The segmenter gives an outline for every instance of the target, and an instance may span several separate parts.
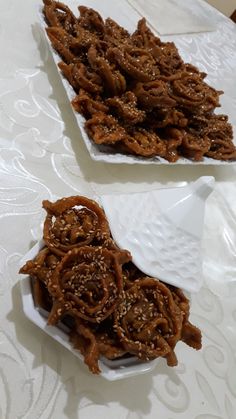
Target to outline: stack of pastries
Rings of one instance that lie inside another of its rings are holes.
[[[169,366],[177,366],[177,359],[174,350],[177,342],[181,340],[194,349],[201,349],[201,331],[189,322],[190,306],[189,300],[179,288],[165,284],[157,279],[148,277],[132,263],[132,256],[129,251],[118,248],[111,235],[107,219],[101,207],[94,201],[80,195],[61,199],[53,203],[43,200],[43,206],[47,213],[44,225],[43,237],[45,245],[34,259],[29,261],[20,269],[20,273],[30,275],[35,305],[44,309],[48,314],[48,325],[55,325],[65,323],[68,327],[72,345],[82,353],[85,361],[92,373],[99,374],[99,361],[101,356],[111,360],[129,356],[133,356],[146,361],[161,357],[165,358]]]
[[[43,12],[47,26],[46,31],[53,47],[63,60],[58,65],[76,93],[72,103],[75,110],[84,116],[86,130],[90,139],[100,147],[108,146],[109,151],[150,158],[155,156],[175,163],[181,156],[199,162],[205,157],[221,160],[235,160],[236,150],[233,140],[233,132],[227,116],[215,114],[215,109],[220,106],[219,97],[223,92],[215,89],[207,84],[205,80],[206,74],[200,71],[192,65],[184,62],[173,42],[162,42],[147,26],[144,18],[137,23],[137,29],[131,34],[111,18],[103,19],[97,11],[80,5],[78,17],[63,3],[52,0],[44,0]]]

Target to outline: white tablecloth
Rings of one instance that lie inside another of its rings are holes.
[[[80,137],[75,121],[47,46],[36,25],[38,0],[0,0],[0,50],[1,54],[0,77],[0,316],[0,419],[72,418],[87,419],[111,417],[117,419],[159,418],[164,419],[234,419],[236,414],[236,201],[235,167],[183,167],[131,166],[94,163],[90,158]],[[77,194],[96,197],[105,192],[149,190],[164,185],[180,185],[195,179],[201,175],[214,175],[216,179],[216,188],[207,203],[203,243],[204,251],[204,286],[198,294],[192,297],[192,321],[203,330],[203,349],[197,352],[179,343],[176,348],[179,364],[176,368],[167,368],[165,362],[161,361],[152,373],[123,381],[111,383],[99,377],[92,376],[77,359],[26,319],[23,313],[20,293],[18,269],[20,257],[41,237],[41,225],[44,215],[41,206],[41,200]],[[221,101],[223,111],[229,114],[232,123],[236,126],[236,26],[205,4],[205,17],[212,16],[218,29],[214,32],[175,36],[171,37],[177,44],[184,59],[193,63],[209,74],[208,81],[216,87],[225,91]],[[125,11],[125,0],[121,0],[118,5]],[[102,2],[97,2],[97,10]]]

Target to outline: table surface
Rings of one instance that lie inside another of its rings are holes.
[[[1,55],[0,78],[0,264],[0,419],[75,418],[83,419],[102,418],[112,415],[113,419],[134,419],[159,417],[163,419],[234,419],[236,410],[236,201],[235,166],[225,167],[188,166],[184,167],[131,166],[96,163],[91,160],[82,141],[72,112],[46,43],[37,25],[39,0],[0,0],[1,19],[0,26],[0,47]],[[174,368],[168,368],[162,359],[152,373],[111,383],[90,374],[81,362],[26,319],[22,310],[18,271],[20,259],[41,236],[41,228],[44,214],[41,208],[41,200],[78,194],[97,198],[101,193],[130,192],[155,189],[160,186],[181,185],[194,180],[201,175],[213,175],[216,179],[216,189],[207,201],[203,242],[203,263],[204,285],[197,295],[192,296],[192,320],[203,331],[203,349],[197,352],[179,343],[176,351],[180,363]],[[229,114],[231,122],[236,126],[236,26],[222,15],[203,2],[195,1],[196,11],[200,4],[204,9],[205,16],[212,16],[217,26],[217,31],[212,32],[164,37],[175,41],[184,59],[193,63],[208,73],[208,82],[226,92],[221,100],[223,112]],[[121,0],[118,7],[125,11],[125,0]]]

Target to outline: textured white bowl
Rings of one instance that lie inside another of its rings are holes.
[[[130,250],[135,265],[146,274],[190,292],[197,292],[202,284],[202,259],[201,242],[204,222],[205,202],[208,196],[212,192],[214,185],[214,177],[206,176],[184,187],[161,189],[140,193],[129,194],[103,195],[101,201],[107,217],[113,237],[119,247]]]
[[[35,307],[31,288],[30,276],[22,275],[21,283],[21,292],[24,312],[27,318],[39,327],[46,333],[70,351],[83,362],[83,357],[78,350],[73,349],[72,345],[69,341],[68,329],[65,325],[61,324],[57,326],[47,326],[47,313],[45,310]],[[149,372],[154,369],[158,361],[158,359],[146,362],[138,360],[138,358],[132,356],[128,358],[116,360],[109,360],[103,357],[99,362],[99,367],[101,371],[101,376],[110,381],[113,381],[122,379]],[[20,267],[24,265],[29,260],[35,258],[39,251],[44,245],[43,239],[41,240],[20,260]]]
[[[205,201],[213,189],[214,177],[201,177],[195,182],[184,187],[161,189],[144,193],[113,195],[102,195],[101,201],[107,216],[113,237],[121,249],[125,248],[131,252],[134,263],[145,273],[190,292],[199,290],[202,283],[202,272],[201,241],[204,216]],[[31,289],[31,282],[29,276],[22,275],[21,284],[21,289],[24,313],[29,319],[80,359],[84,360],[80,352],[74,349],[69,341],[68,330],[65,325],[47,326],[47,312],[35,307]],[[102,358],[99,362],[102,377],[112,381],[148,372],[154,368],[158,360],[143,362],[133,356],[125,359],[112,361]],[[24,265],[27,260],[34,259],[44,244],[42,239],[21,259],[20,266]]]

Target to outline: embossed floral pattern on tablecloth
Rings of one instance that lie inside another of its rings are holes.
[[[76,123],[44,38],[37,25],[39,0],[0,0],[0,47],[1,55],[0,78],[0,316],[0,419],[74,418],[85,419],[108,417],[111,413],[114,419],[135,419],[159,417],[169,419],[179,418],[184,419],[234,419],[236,410],[236,295],[235,270],[236,217],[235,168],[188,168],[121,166],[107,165],[93,162],[89,157],[77,128]],[[203,240],[205,284],[199,294],[192,297],[192,321],[203,330],[203,350],[196,352],[179,343],[176,350],[180,365],[170,370],[162,359],[155,370],[150,374],[112,383],[90,375],[84,365],[25,318],[23,313],[17,272],[21,256],[40,238],[44,214],[41,208],[41,200],[76,194],[97,198],[102,193],[149,190],[164,185],[181,185],[203,175],[215,175],[217,181],[216,190],[209,199],[206,210],[205,231]],[[236,126],[236,92],[234,75],[236,68],[236,27],[222,16],[214,12],[218,30],[210,33],[173,37],[185,60],[191,61],[209,74],[209,81],[215,86],[225,90],[222,102],[224,111],[230,115],[231,121]],[[123,11],[124,21],[128,21],[129,15],[123,1],[111,6],[115,13],[119,7]],[[82,3],[93,5],[94,1],[88,0]],[[102,2],[101,9],[106,7],[106,2]],[[213,13],[207,6],[206,13]]]

